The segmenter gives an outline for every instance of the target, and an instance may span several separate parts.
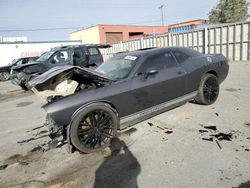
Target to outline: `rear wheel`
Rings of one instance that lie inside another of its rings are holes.
[[[99,151],[109,146],[112,138],[116,136],[118,120],[118,118],[109,105],[104,104],[100,103],[101,104],[94,104],[79,112],[76,116],[72,122],[70,133],[70,137],[73,145],[79,150],[85,153],[89,153]]]
[[[211,74],[206,74],[202,77],[201,82],[199,88],[198,93],[195,99],[195,103],[196,102],[200,104],[207,105],[213,104],[217,99],[219,94],[219,85],[218,80],[216,76]]]

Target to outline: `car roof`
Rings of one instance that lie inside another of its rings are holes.
[[[79,45],[69,45],[63,46],[52,48],[52,50],[56,50],[69,49],[80,47],[89,47],[104,48],[108,48],[112,46],[108,44],[81,44]]]
[[[149,48],[141,49],[136,51],[126,52],[121,52],[116,54],[116,56],[119,56],[121,53],[121,56],[131,55],[134,56],[146,56],[144,57],[156,54],[169,50],[175,50],[173,51],[177,50],[185,53],[185,52],[192,56],[202,55],[201,54],[201,53],[192,49],[185,47],[156,47],[154,48]]]

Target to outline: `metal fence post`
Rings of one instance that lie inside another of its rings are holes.
[[[208,31],[207,27],[205,27],[203,33],[203,50],[205,54],[208,53]]]
[[[168,35],[168,39],[169,41],[168,42],[169,46],[172,46],[172,37],[170,32]]]

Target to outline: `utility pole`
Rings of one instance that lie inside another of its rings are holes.
[[[162,22],[162,26],[164,26],[164,19],[163,10],[164,4],[160,6],[159,9],[161,9],[161,14]]]

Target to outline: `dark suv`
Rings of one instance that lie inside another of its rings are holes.
[[[58,47],[54,48],[47,52],[41,55],[41,57],[36,60],[36,62],[29,64],[12,67],[11,76],[12,81],[20,86],[25,90],[29,89],[28,82],[33,78],[43,73],[56,66],[71,65],[82,67],[94,67],[98,66],[103,62],[103,58],[98,48],[107,48],[111,45],[78,45],[76,46],[66,46]]]

